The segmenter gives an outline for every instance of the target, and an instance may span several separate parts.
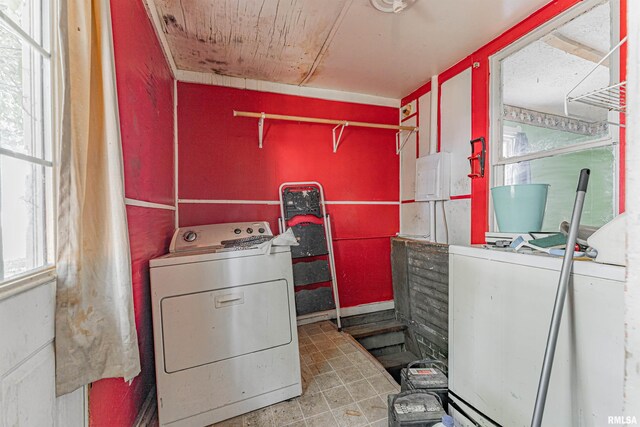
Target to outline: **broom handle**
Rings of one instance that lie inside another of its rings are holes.
[[[590,173],[590,169],[582,169],[580,175],[565,252],[555,300],[543,362],[531,425],[531,427],[541,427],[549,384],[563,310],[570,278],[573,262],[574,251],[589,178]]]

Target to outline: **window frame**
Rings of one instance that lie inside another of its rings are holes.
[[[606,1],[604,0],[584,0],[533,30],[489,57],[490,74],[489,87],[489,120],[490,148],[488,156],[488,160],[491,170],[489,181],[489,188],[504,185],[504,165],[556,156],[569,153],[580,152],[595,148],[612,147],[614,158],[614,179],[615,185],[613,190],[614,206],[614,215],[619,215],[620,158],[619,126],[609,125],[608,133],[606,137],[539,152],[506,158],[502,156],[503,133],[504,121],[502,112],[503,108],[502,61],[514,53],[534,42]],[[620,0],[610,0],[612,16],[619,17],[611,20],[611,34],[613,40],[618,40],[620,32]],[[489,194],[488,214],[489,231],[497,231],[497,222],[492,198]],[[620,64],[617,52],[613,57],[610,73],[614,76],[619,76]],[[613,122],[610,116],[618,114],[609,112],[609,122]]]
[[[28,155],[0,146],[0,155],[24,161],[33,166],[42,168],[43,180],[42,211],[45,215],[42,230],[35,230],[43,235],[44,239],[35,243],[44,245],[45,251],[44,264],[30,269],[9,278],[0,279],[0,300],[4,299],[55,279],[57,224],[57,151],[58,132],[57,123],[58,115],[57,106],[60,95],[58,81],[59,81],[58,34],[55,17],[58,5],[56,0],[37,0],[40,5],[41,16],[35,20],[33,16],[28,17],[33,23],[34,19],[40,27],[38,34],[42,44],[37,41],[18,24],[0,10],[0,26],[17,37],[23,45],[29,47],[31,57],[38,60],[42,71],[38,75],[31,71],[29,85],[38,79],[39,101],[30,101],[41,109],[42,119],[40,132],[42,132],[42,144],[40,157],[36,151]]]

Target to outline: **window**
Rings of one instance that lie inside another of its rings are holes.
[[[47,0],[0,0],[0,283],[51,264],[53,259],[53,171],[51,119],[50,18],[49,4]]]
[[[592,170],[589,189],[582,218],[582,224],[600,226],[611,220],[617,212],[617,191],[618,127],[613,124],[619,118],[604,109],[581,103],[570,103],[569,114],[565,114],[565,95],[596,66],[595,72],[579,86],[580,93],[584,93],[614,84],[619,74],[618,60],[614,55],[597,67],[598,61],[611,50],[617,27],[617,1],[597,1],[591,0],[571,10],[562,17],[497,54],[492,60],[492,112],[494,185],[537,183],[550,184],[543,227],[544,231],[557,231],[561,221],[570,220],[579,170],[586,167]]]

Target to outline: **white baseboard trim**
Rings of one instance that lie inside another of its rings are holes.
[[[345,317],[369,313],[386,310],[395,308],[393,299],[388,301],[384,301],[366,304],[350,307],[341,308],[341,317]],[[299,316],[297,318],[297,325],[303,325],[336,318],[336,310],[326,310],[328,311],[317,312]]]
[[[150,426],[157,410],[156,391],[155,385],[149,392],[142,406],[134,423],[134,427],[146,427]]]
[[[336,318],[335,310],[329,310],[327,311],[318,312],[302,315],[297,317],[297,325],[299,326],[307,324],[314,323],[322,321]]]

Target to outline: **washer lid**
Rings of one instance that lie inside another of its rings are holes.
[[[235,258],[257,256],[270,256],[277,253],[290,252],[290,247],[286,246],[272,246],[269,253],[264,253],[264,250],[259,248],[232,250],[224,250],[216,252],[215,250],[207,249],[178,253],[170,253],[160,257],[150,260],[150,268],[199,262],[221,260]]]

